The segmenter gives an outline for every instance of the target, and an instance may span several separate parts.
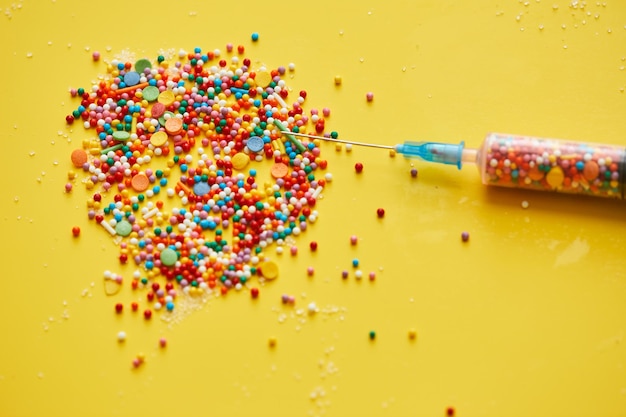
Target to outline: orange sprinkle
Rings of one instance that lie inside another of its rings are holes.
[[[287,175],[289,170],[288,166],[283,163],[275,163],[271,168],[271,175],[275,178],[283,178]]]
[[[132,188],[136,191],[139,192],[145,191],[149,186],[149,179],[145,173],[141,172],[140,172],[133,177],[131,181]]]
[[[168,119],[165,124],[165,129],[168,134],[172,135],[176,135],[180,133],[182,129],[183,124],[181,119],[175,117],[171,117],[173,118]]]
[[[86,151],[82,149],[77,149],[72,152],[71,156],[71,160],[74,166],[78,168],[82,167],[88,160],[88,156]]]
[[[146,83],[142,83],[129,87],[119,89],[115,90],[115,94],[118,95],[125,93],[130,92],[139,88],[144,88],[150,85],[147,82]]]
[[[181,182],[178,182],[177,185],[179,188],[183,190],[186,194],[190,194],[191,192],[191,191],[186,185]]]

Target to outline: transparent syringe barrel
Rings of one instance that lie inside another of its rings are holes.
[[[625,191],[626,151],[624,146],[608,145],[513,135],[493,133],[487,136],[477,155],[477,162],[483,183],[488,185],[588,195],[623,199]]]

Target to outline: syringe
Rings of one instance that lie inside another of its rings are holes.
[[[489,134],[478,149],[465,148],[464,143],[452,144],[433,142],[416,142],[408,141],[394,146],[342,140],[335,138],[284,131],[284,135],[291,135],[359,146],[365,146],[392,150],[408,158],[418,158],[429,162],[454,165],[461,169],[463,163],[475,163],[478,167],[483,184],[507,187],[588,195],[624,199],[626,191],[626,147],[613,145],[495,133]]]

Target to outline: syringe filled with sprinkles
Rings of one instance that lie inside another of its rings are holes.
[[[463,142],[456,144],[433,142],[415,142],[409,141],[393,146],[351,141],[292,132],[282,132],[287,136],[292,135],[348,144],[393,150],[408,158],[417,158],[429,162],[456,165],[460,170],[464,162],[477,164],[483,184],[503,187],[546,191],[624,199],[626,192],[626,186],[624,178],[626,174],[626,146],[601,144],[496,133],[489,134],[478,149],[466,148]]]

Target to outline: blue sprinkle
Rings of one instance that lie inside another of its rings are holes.
[[[252,136],[247,140],[246,145],[251,152],[259,152],[263,150],[264,144],[264,140],[258,136]]]
[[[210,186],[205,182],[198,182],[194,184],[193,189],[194,194],[198,196],[202,196],[208,194],[210,190]],[[209,211],[209,208],[204,210]]]
[[[140,74],[134,71],[128,71],[124,76],[124,83],[129,86],[133,86],[138,84],[140,80]]]
[[[259,34],[257,32],[253,32],[251,35],[251,37],[252,41],[257,42],[259,38]]]

